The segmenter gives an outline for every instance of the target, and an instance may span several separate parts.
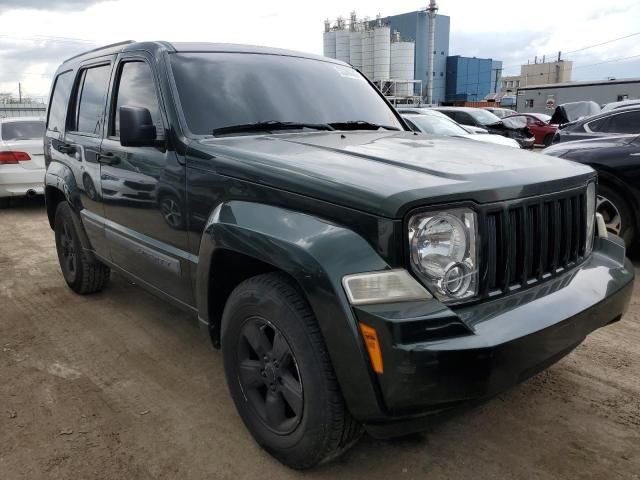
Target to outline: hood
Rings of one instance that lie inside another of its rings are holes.
[[[582,151],[591,151],[621,146],[626,145],[634,141],[639,135],[619,135],[613,136],[601,137],[590,139],[558,143],[543,150],[542,153],[559,157],[561,157],[569,153],[576,153]]]
[[[246,180],[390,218],[400,218],[412,207],[450,201],[469,200],[481,203],[517,198],[555,191],[582,184],[594,175],[593,169],[585,166],[515,149],[450,137],[415,135],[410,132],[375,131],[371,132],[323,132],[231,137],[200,140],[190,143],[187,161],[189,166],[210,170],[222,175]]]

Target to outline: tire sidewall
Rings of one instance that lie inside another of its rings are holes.
[[[328,411],[330,400],[324,379],[326,372],[322,370],[323,360],[318,353],[315,345],[305,328],[304,319],[275,289],[262,289],[253,287],[233,293],[227,304],[222,324],[222,349],[225,372],[229,389],[244,423],[259,444],[277,458],[287,454],[287,463],[300,452],[322,451],[322,429],[327,429],[331,418]],[[262,421],[244,395],[238,376],[237,346],[242,326],[247,319],[258,316],[271,323],[279,329],[289,344],[297,363],[303,388],[303,412],[301,421],[294,431],[286,435],[279,435],[270,430]]]
[[[65,201],[58,206],[55,218],[54,230],[55,234],[56,248],[59,262],[63,277],[69,286],[73,288],[81,281],[81,277],[82,246],[76,231],[76,226],[73,220],[70,208]],[[67,224],[76,254],[76,270],[73,274],[67,270],[63,257],[60,236],[65,223]]]
[[[600,195],[606,198],[615,205],[621,217],[621,227],[620,236],[625,241],[625,245],[629,247],[633,244],[635,237],[635,227],[633,214],[628,204],[625,199],[611,188],[606,185],[598,185],[597,195]]]

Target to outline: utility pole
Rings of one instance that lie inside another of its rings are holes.
[[[431,0],[426,10],[429,17],[429,24],[430,34],[428,45],[429,50],[428,53],[427,86],[427,104],[433,104],[433,81],[434,77],[435,43],[435,32],[436,16],[438,9],[438,7],[435,0]]]
[[[21,88],[21,84],[19,81],[18,85],[19,97],[19,103],[22,103],[22,95]]]

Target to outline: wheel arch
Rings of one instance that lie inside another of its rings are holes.
[[[382,412],[381,398],[377,384],[374,380],[363,343],[358,332],[357,322],[341,285],[342,276],[351,273],[384,269],[389,267],[365,240],[353,231],[309,215],[273,206],[239,201],[232,201],[218,206],[211,215],[202,236],[196,278],[196,298],[200,323],[208,332],[215,347],[220,345],[220,322],[226,301],[231,292],[242,280],[258,274],[274,271],[282,272],[292,279],[316,316],[347,404],[356,418],[373,418]]]
[[[76,213],[81,209],[80,197],[80,193],[73,173],[69,167],[59,162],[53,161],[48,166],[45,176],[45,198],[46,208],[49,224],[52,229],[54,228],[55,213],[58,205],[61,201],[67,201]]]
[[[622,180],[613,172],[598,165],[589,165],[593,168],[597,170],[598,176],[598,183],[606,186],[618,192],[628,204],[630,208],[630,213],[633,217],[633,225],[636,231],[640,231],[640,219],[637,213],[640,208],[640,203],[636,194],[634,194],[627,184]]]

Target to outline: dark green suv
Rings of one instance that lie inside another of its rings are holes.
[[[71,289],[83,295],[104,289],[113,268],[161,297],[191,311],[215,346],[222,349],[229,389],[244,422],[257,441],[279,460],[294,468],[306,468],[334,457],[355,442],[364,430],[379,438],[423,430],[429,415],[496,394],[547,367],[577,346],[591,331],[620,319],[629,301],[634,274],[620,239],[608,235],[595,215],[595,171],[584,165],[464,139],[413,134],[383,96],[357,71],[342,62],[295,52],[237,45],[129,42],[98,49],[65,61],[57,71],[51,95],[45,140],[47,209],[64,277]]]

